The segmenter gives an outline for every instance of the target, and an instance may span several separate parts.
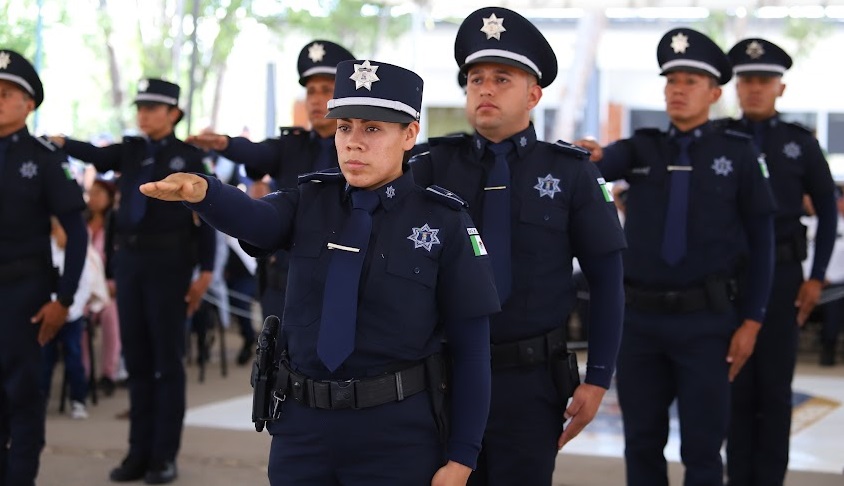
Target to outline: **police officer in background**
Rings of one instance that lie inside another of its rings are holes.
[[[658,45],[657,59],[666,83],[664,91],[670,129],[642,129],[602,150],[586,142],[606,180],[626,179],[629,184],[625,229],[629,246],[624,257],[626,313],[617,374],[618,396],[624,420],[627,485],[659,486],[668,484],[667,467],[663,452],[669,433],[669,406],[677,398],[686,485],[721,485],[724,477],[720,449],[727,433],[730,407],[730,385],[753,351],[755,340],[764,319],[773,268],[773,202],[764,164],[746,135],[725,130],[709,122],[709,107],[719,99],[722,86],[732,77],[732,69],[724,52],[706,35],[688,28],[674,28],[663,36]],[[741,307],[735,306],[736,291],[741,295]]]
[[[185,405],[185,373],[183,360],[185,349],[185,319],[196,311],[211,280],[215,247],[215,233],[209,225],[196,223],[192,212],[180,204],[147,199],[139,191],[139,185],[181,171],[205,172],[202,151],[177,139],[172,130],[183,114],[178,105],[179,85],[158,79],[141,79],[136,99],[138,125],[144,137],[125,137],[121,143],[100,147],[68,138],[53,137],[73,157],[92,163],[99,172],[115,171],[121,174],[118,182],[121,198],[116,218],[117,250],[115,271],[123,353],[129,375],[130,415],[129,452],[119,467],[111,471],[110,478],[117,483],[142,479],[151,484],[169,483],[177,478],[176,457],[180,444]],[[197,262],[201,270],[196,281],[190,282]]]
[[[741,119],[722,121],[730,128],[751,135],[755,145],[765,159],[770,175],[770,182],[777,204],[774,223],[776,264],[766,321],[758,337],[756,350],[732,386],[732,414],[727,449],[727,468],[730,486],[782,485],[787,471],[792,409],[792,383],[796,361],[798,332],[818,302],[836,237],[837,213],[833,182],[828,164],[813,133],[800,125],[783,121],[774,106],[786,88],[781,77],[792,64],[790,56],[778,46],[764,39],[750,38],[738,42],[728,53],[736,78],[736,89],[742,113]],[[806,229],[800,222],[804,194],[809,194],[818,219],[815,250],[810,278],[804,281],[801,263],[806,257]]]
[[[17,52],[0,48],[0,188],[0,306],[4,315],[0,322],[0,377],[2,384],[0,395],[0,484],[7,486],[34,486],[44,441],[45,403],[39,388],[42,345],[50,341],[64,324],[84,265],[88,236],[82,215],[85,205],[80,188],[71,175],[66,158],[47,140],[31,136],[26,126],[27,116],[40,106],[44,97],[43,86],[33,66]],[[67,235],[65,272],[57,282],[50,249],[50,215],[56,215]]]
[[[298,174],[337,167],[337,156],[334,144],[336,121],[325,117],[327,110],[326,106],[333,93],[335,81],[336,65],[341,61],[354,59],[353,55],[341,45],[325,40],[315,40],[302,48],[298,60],[299,84],[306,88],[305,106],[311,130],[298,127],[283,127],[280,136],[256,144],[243,137],[231,138],[225,135],[210,133],[187,137],[187,142],[208,150],[214,150],[230,160],[244,164],[247,173],[252,179],[259,180],[267,174],[274,178],[277,188],[291,188],[296,186]],[[287,252],[278,252],[261,260],[259,268],[260,297],[263,315],[283,315],[289,258]]]
[[[341,62],[337,67],[337,82],[327,117],[338,120],[336,144],[341,167],[302,176],[297,189],[286,189],[256,200],[209,177],[181,173],[142,187],[144,194],[168,200],[184,200],[214,227],[241,239],[245,249],[256,254],[282,248],[291,250],[290,279],[282,333],[287,346],[275,391],[281,413],[268,427],[273,436],[268,475],[273,486],[310,484],[423,485],[465,484],[478,455],[488,410],[490,385],[488,315],[499,310],[491,269],[480,237],[460,199],[442,188],[417,186],[403,159],[418,135],[423,82],[415,73],[389,64],[368,60]],[[443,386],[428,364],[438,359],[444,336],[448,339],[452,367],[451,426],[444,451],[434,419],[445,411],[431,408]]]
[[[491,410],[478,469],[471,477],[470,484],[507,485],[550,485],[558,449],[577,435],[594,417],[612,378],[620,336],[623,306],[621,250],[626,246],[614,206],[587,152],[564,142],[553,144],[538,141],[529,114],[557,73],[557,60],[550,45],[534,24],[515,12],[504,8],[488,7],[473,12],[461,23],[455,42],[455,59],[467,82],[466,116],[476,131],[472,134],[430,139],[430,152],[416,156],[410,164],[420,185],[435,184],[447,187],[466,200],[488,248],[503,312],[491,317],[491,332],[493,377]],[[572,257],[578,257],[591,289],[589,360],[584,384],[573,390],[578,380],[576,366],[567,359],[564,327],[577,301],[572,275]],[[566,404],[573,391],[574,397],[567,409]]]

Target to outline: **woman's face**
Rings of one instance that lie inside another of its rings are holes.
[[[108,191],[99,184],[95,183],[88,189],[88,199],[87,203],[89,210],[96,213],[100,213],[104,212],[110,208],[113,202]]]
[[[414,146],[419,129],[419,123],[414,121],[406,127],[399,123],[377,121],[358,119],[338,119],[335,140],[340,167],[347,181],[351,186],[370,190],[375,189],[402,176],[402,164],[405,152]]]

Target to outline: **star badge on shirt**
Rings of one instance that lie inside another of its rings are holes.
[[[323,44],[314,42],[308,49],[308,56],[312,62],[317,63],[322,61],[326,53],[325,49]]]
[[[186,163],[184,159],[180,156],[176,156],[170,160],[169,164],[169,168],[174,171],[179,172],[183,171],[186,167]]]
[[[714,171],[716,175],[727,176],[733,171],[733,164],[731,160],[723,156],[718,158],[714,159],[713,163],[711,167]]]
[[[390,199],[391,199],[395,196],[396,192],[393,186],[388,186],[385,191],[386,197]]]
[[[26,161],[21,165],[20,169],[20,173],[23,178],[30,179],[34,178],[38,172],[38,168],[34,162],[30,161]]]
[[[796,142],[792,141],[784,145],[783,150],[783,154],[787,157],[791,159],[797,159],[802,155],[802,151],[800,146]]]
[[[754,40],[747,44],[746,55],[753,59],[757,59],[764,55],[765,51],[761,43],[755,40]]]
[[[413,227],[411,235],[406,238],[414,242],[414,249],[423,248],[430,252],[432,249],[433,245],[442,244],[437,235],[440,229],[433,229],[429,227],[428,223],[426,223],[421,227]]]
[[[483,18],[483,27],[479,30],[487,35],[487,40],[494,38],[501,41],[501,33],[506,31],[503,25],[504,19],[496,17],[496,16],[493,12],[489,18]]]
[[[350,79],[354,80],[356,85],[356,90],[364,87],[371,91],[373,82],[381,81],[380,80],[376,73],[379,66],[371,65],[369,60],[365,60],[362,64],[354,64],[354,68],[355,72],[350,76]]]
[[[8,52],[2,51],[4,52],[0,52],[0,69],[7,69],[9,65],[11,60],[10,56]]]
[[[554,178],[550,173],[544,177],[537,177],[538,183],[532,187],[538,190],[540,198],[544,196],[554,199],[554,194],[562,192],[559,186],[560,180],[559,178]]]
[[[689,37],[682,33],[678,33],[672,37],[671,45],[670,45],[672,49],[675,54],[681,53],[684,54],[689,46],[688,38]]]

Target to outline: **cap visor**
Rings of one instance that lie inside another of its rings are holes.
[[[530,74],[539,78],[539,75],[530,67],[520,62],[507,58],[495,56],[484,56],[474,59],[470,62],[461,66],[460,71],[468,76],[468,72],[472,65],[482,63],[496,63],[511,66],[525,71]]]
[[[398,123],[409,123],[417,120],[414,117],[407,113],[402,112],[387,108],[364,105],[350,105],[336,107],[330,110],[325,116],[325,118],[334,119],[359,119]]]
[[[688,66],[675,66],[662,71],[660,75],[664,76],[671,73],[678,72],[683,72],[704,75],[710,77],[714,79],[721,84],[720,79],[716,77],[713,73],[706,70]]]

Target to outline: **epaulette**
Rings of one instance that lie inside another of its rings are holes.
[[[304,127],[296,126],[288,126],[284,127],[279,127],[280,136],[289,136],[291,135],[296,136],[306,134],[307,132]]]
[[[445,204],[453,209],[458,210],[468,207],[468,203],[454,193],[437,185],[431,185],[426,188],[425,193],[433,199]]]
[[[805,132],[810,135],[814,137],[816,132],[809,127],[798,122],[780,122],[783,123],[787,125],[798,129]]]
[[[657,136],[665,134],[661,129],[652,127],[648,127],[644,128],[635,129],[634,134],[638,135]]]
[[[739,139],[744,140],[751,140],[752,142],[753,137],[746,133],[741,131],[729,129],[724,129],[723,132],[726,135],[730,137]]]
[[[145,142],[146,139],[140,136],[123,136],[122,138],[122,142],[125,143],[132,143]]]
[[[710,121],[710,122],[714,128],[723,130],[738,126],[739,125],[739,121],[730,117],[726,117],[722,118],[715,119]]]
[[[583,148],[564,141],[563,140],[559,140],[552,144],[557,151],[572,155],[578,158],[587,159],[591,156],[591,152]]]
[[[466,140],[472,138],[472,135],[465,133],[456,133],[452,134],[446,135],[445,136],[429,138],[427,143],[431,146],[439,145],[443,144],[456,145],[462,143]]]
[[[302,174],[298,176],[298,184],[304,184],[310,182],[332,182],[343,181],[345,180],[343,175],[339,168],[331,168],[309,173]]]
[[[43,135],[34,138],[46,149],[51,152],[54,152],[59,149],[45,136]]]

